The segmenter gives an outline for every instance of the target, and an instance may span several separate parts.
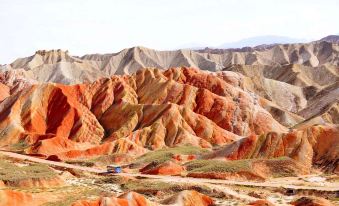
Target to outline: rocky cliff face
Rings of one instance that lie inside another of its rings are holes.
[[[132,75],[118,76],[100,79],[92,83],[73,85],[65,85],[49,83],[38,83],[16,80],[10,81],[3,77],[4,97],[0,105],[1,117],[0,121],[1,137],[0,146],[9,149],[21,144],[21,149],[27,153],[35,153],[47,155],[56,155],[62,159],[69,159],[88,158],[102,155],[127,153],[138,156],[149,151],[169,147],[182,146],[187,144],[205,148],[212,148],[216,146],[226,147],[212,154],[216,157],[222,156],[229,159],[268,158],[287,156],[305,163],[310,166],[314,164],[334,169],[338,156],[337,151],[338,131],[335,127],[327,126],[309,127],[288,132],[288,128],[279,123],[279,114],[274,114],[277,110],[283,112],[287,110],[278,106],[273,102],[281,99],[275,97],[272,102],[257,95],[249,89],[250,82],[243,75],[229,71],[214,73],[183,67],[163,71],[156,69],[147,69],[141,70]],[[304,120],[296,114],[289,112],[290,117],[303,122]],[[327,89],[323,96],[327,95],[334,89]],[[15,87],[12,82],[26,85]],[[328,144],[322,143],[326,135]]]
[[[2,147],[10,147],[14,144],[21,142],[26,152],[50,155],[55,154],[61,154],[70,157],[80,152],[82,155],[93,154],[97,151],[108,153],[134,151],[138,154],[145,152],[144,148],[153,150],[159,148],[190,144],[202,147],[209,147],[226,144],[252,133],[259,134],[270,131],[285,132],[286,128],[278,123],[271,115],[258,104],[256,97],[233,85],[228,83],[222,79],[223,73],[220,77],[194,69],[184,68],[178,68],[162,72],[156,69],[146,69],[129,76],[114,76],[110,78],[98,80],[94,83],[68,86],[58,84],[44,83],[32,84],[21,89],[3,100],[0,106],[1,116]],[[74,151],[71,155],[70,150]]]
[[[71,56],[68,51],[54,50],[47,51],[43,50],[37,52],[32,56],[18,59],[9,65],[1,65],[2,84],[0,91],[3,97],[7,96],[9,85],[10,93],[21,89],[34,82],[49,82],[67,84],[93,84],[93,87],[100,87],[101,81],[104,88],[113,86],[108,80],[113,74],[132,74],[143,68],[152,67],[160,69],[166,69],[184,66],[198,68],[202,70],[212,71],[224,81],[245,91],[251,95],[256,94],[259,104],[267,111],[281,124],[287,127],[292,127],[305,120],[311,120],[318,123],[338,123],[338,97],[339,66],[338,59],[339,50],[338,43],[325,39],[305,44],[277,44],[264,47],[258,47],[238,49],[215,50],[211,49],[195,51],[189,50],[165,51],[158,51],[142,47],[137,47],[123,50],[119,53],[99,55],[101,54],[86,55],[82,57]],[[197,93],[199,98],[205,98],[207,94],[200,89]],[[217,93],[222,91],[214,91],[213,93],[230,96],[235,94]],[[96,108],[94,113],[98,115],[103,108]],[[123,88],[132,87],[134,85],[123,84]],[[205,83],[201,81],[201,85],[191,85],[198,88]],[[169,77],[171,72],[167,72],[164,76]],[[156,76],[155,81],[160,77]]]
[[[273,158],[286,156],[296,160],[309,168],[314,164],[327,170],[338,171],[339,145],[338,141],[339,135],[339,131],[337,126],[314,126],[308,128],[289,132],[284,134],[272,133],[263,134],[258,136],[254,135],[247,137],[237,141],[209,154],[206,154],[203,158],[207,159],[216,158],[225,158],[231,160],[244,159]]]

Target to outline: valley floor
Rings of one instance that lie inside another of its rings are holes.
[[[136,191],[150,196],[149,199],[158,200],[157,194],[152,195],[158,188],[165,187],[164,191],[169,190],[178,190],[174,189],[179,185],[181,187],[193,187],[206,193],[214,194],[214,198],[216,205],[241,205],[261,199],[266,199],[277,205],[287,205],[292,199],[303,195],[326,196],[333,197],[334,204],[339,203],[336,196],[339,190],[339,180],[337,176],[326,176],[320,173],[312,175],[292,177],[273,178],[263,182],[247,181],[223,180],[185,177],[179,176],[152,175],[133,173],[126,173],[102,175],[107,170],[95,168],[79,166],[65,163],[46,160],[35,157],[4,151],[0,151],[0,155],[10,158],[26,161],[41,163],[64,170],[73,169],[88,173],[87,177],[70,177],[64,178],[67,186],[57,187],[52,187],[47,189],[31,188],[24,189],[20,188],[9,188],[11,189],[35,194],[39,197],[48,197],[51,202],[45,205],[68,205],[65,203],[80,199],[90,199],[101,195],[107,193],[119,195],[128,190]],[[133,180],[122,183],[116,179],[128,179]],[[66,200],[57,203],[59,198]],[[171,184],[174,188],[170,188]]]

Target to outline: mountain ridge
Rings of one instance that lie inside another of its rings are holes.
[[[199,68],[203,70],[216,71],[220,71],[234,64],[247,65],[280,66],[290,64],[297,64],[314,67],[326,65],[333,65],[338,66],[339,62],[339,45],[325,41],[320,41],[303,44],[290,44],[278,45],[230,50],[217,49],[217,50],[206,49],[196,51],[183,49],[171,51],[159,51],[143,47],[134,47],[126,49],[116,53],[104,54],[90,54],[79,57],[69,55],[69,53],[59,50],[41,51],[37,51],[33,56],[21,58],[8,65],[1,66],[3,71],[14,69],[24,69],[34,80],[69,84],[80,83],[84,81],[93,81],[100,77],[106,77],[116,74],[127,74],[132,73],[144,67],[154,67],[164,69],[183,66]],[[44,77],[43,73],[48,73]],[[52,69],[54,73],[51,75]]]

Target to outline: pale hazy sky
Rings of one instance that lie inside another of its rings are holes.
[[[9,63],[18,57],[28,56],[40,49],[68,49],[72,55],[82,55],[88,53],[107,53],[116,52],[124,48],[139,45],[161,50],[177,48],[182,45],[193,43],[204,44],[208,46],[215,46],[227,42],[235,41],[249,37],[265,35],[275,35],[306,39],[317,39],[327,35],[339,33],[339,23],[338,18],[339,0],[187,0],[0,0],[0,64]]]

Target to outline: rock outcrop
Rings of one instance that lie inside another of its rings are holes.
[[[196,191],[191,190],[188,190],[180,192],[179,193],[167,199],[162,201],[162,204],[169,205],[175,205],[196,206],[208,206],[213,205],[213,201],[214,202],[211,198]]]
[[[313,197],[302,197],[290,203],[291,204],[295,206],[334,206],[331,202],[323,198],[319,197],[315,197],[311,196]]]
[[[74,206],[99,206],[103,205],[112,206],[150,206],[173,205],[196,206],[208,206],[213,205],[213,200],[209,197],[195,191],[183,191],[163,201],[162,200],[162,204],[150,201],[144,197],[144,196],[134,192],[129,192],[122,195],[118,197],[102,197],[97,200],[81,200],[76,202],[71,205]]]
[[[11,190],[0,190],[0,206],[36,206],[44,204],[46,201],[47,203],[46,199],[34,196],[34,195],[27,193]]]
[[[339,135],[338,126],[313,126],[305,129],[298,130],[283,134],[272,132],[260,135],[252,135],[225,146],[221,149],[206,155],[202,157],[206,159],[217,158],[225,158],[231,160],[259,158],[272,158],[286,156],[296,160],[306,166],[310,167],[314,165],[329,171],[338,171],[339,147],[339,141],[338,143]]]
[[[96,200],[80,200],[72,204],[72,206],[99,206],[103,205],[108,206],[155,206],[159,205],[159,204],[152,202],[146,199],[144,196],[134,192],[130,192],[117,197],[102,197]]]
[[[272,116],[257,103],[256,97],[238,87],[232,82],[228,83],[225,79],[230,78],[224,74],[215,75],[194,69],[184,68],[178,68],[162,72],[156,69],[146,69],[129,76],[114,76],[108,79],[100,79],[90,84],[84,84],[67,86],[59,84],[43,83],[31,84],[13,93],[2,101],[0,105],[0,128],[2,139],[0,143],[1,147],[9,148],[18,142],[27,153],[35,153],[47,155],[58,155],[62,158],[86,158],[106,154],[131,152],[136,155],[144,154],[148,148],[152,150],[167,147],[189,144],[202,147],[209,147],[227,144],[250,134],[259,134],[271,131],[284,132],[288,130],[276,121]]]
[[[58,155],[63,159],[73,159],[128,152],[137,156],[151,150],[188,144],[203,147],[233,143],[214,153],[217,158],[223,153],[225,158],[234,159],[288,156],[311,165],[315,163],[320,166],[335,165],[337,157],[337,146],[338,132],[336,127],[313,127],[294,131],[287,134],[287,129],[276,121],[262,106],[258,101],[258,97],[244,89],[242,77],[235,73],[210,73],[188,68],[177,68],[162,72],[156,69],[146,69],[129,76],[114,76],[108,79],[100,79],[90,84],[85,84],[68,86],[64,85],[47,83],[41,84],[29,84],[4,99],[0,104],[1,118],[0,124],[2,139],[0,145],[6,147],[22,142],[23,148],[27,153],[35,153],[47,155]],[[326,137],[328,145],[320,144]],[[5,84],[3,92],[8,95],[8,91]]]
[[[274,204],[266,200],[258,200],[253,202],[252,202],[247,205],[249,206],[274,206]]]
[[[0,125],[1,137],[0,146],[6,149],[15,148],[20,151],[33,154],[40,154],[63,160],[92,158],[104,155],[119,154],[127,154],[137,157],[149,151],[169,147],[192,145],[204,148],[223,147],[210,154],[202,156],[206,159],[223,158],[231,160],[255,158],[272,158],[287,156],[309,167],[315,165],[329,171],[337,171],[338,155],[338,127],[333,125],[314,126],[310,123],[300,123],[295,130],[288,132],[287,128],[279,123],[269,112],[271,108],[281,108],[272,102],[249,91],[245,77],[240,74],[228,71],[212,73],[190,68],[182,67],[164,71],[150,68],[142,70],[130,75],[99,79],[93,83],[74,85],[66,85],[47,83],[34,83],[27,81],[18,81],[7,73],[3,78],[4,85],[1,91],[5,96],[0,105]],[[316,96],[327,97],[325,102],[334,102],[335,98],[331,95],[336,87],[331,85],[311,99],[311,105],[317,105]],[[178,165],[176,172],[165,171],[168,166],[162,165],[147,173],[159,173],[178,174],[180,170]],[[327,112],[333,115],[322,114],[335,121],[335,112]],[[25,86],[17,87],[15,82],[24,83]]]
[[[142,174],[146,174],[165,175],[179,175],[185,170],[184,167],[172,161],[168,161],[160,164],[152,163],[151,163],[147,165],[139,170]]]

